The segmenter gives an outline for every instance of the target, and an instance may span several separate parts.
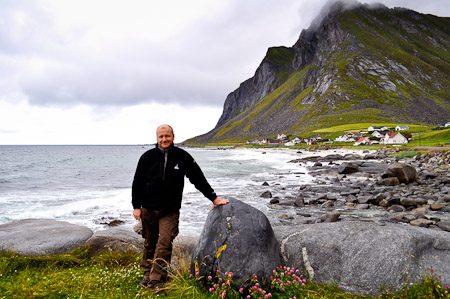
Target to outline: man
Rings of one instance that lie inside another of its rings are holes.
[[[200,168],[190,154],[184,150],[174,146],[174,133],[172,127],[165,124],[158,127],[156,132],[157,142],[156,147],[144,153],[138,163],[132,186],[132,195],[133,215],[136,220],[141,220],[143,229],[142,234],[144,241],[144,249],[141,266],[144,273],[144,277],[139,286],[152,288],[156,293],[161,290],[161,286],[167,279],[167,272],[166,268],[170,263],[172,252],[172,241],[178,234],[178,226],[185,175],[190,181],[206,197],[212,201],[213,206],[227,204],[228,200],[217,196],[207,181]]]

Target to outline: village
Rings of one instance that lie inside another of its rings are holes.
[[[390,128],[386,126],[372,126],[368,127],[367,131],[354,132],[350,132],[339,136],[333,140],[329,139],[323,139],[321,135],[317,134],[304,138],[299,136],[291,137],[282,133],[278,134],[276,139],[262,139],[250,141],[246,144],[270,146],[295,146],[303,143],[307,145],[314,145],[320,143],[326,144],[341,143],[353,143],[354,146],[365,145],[374,145],[378,144],[383,145],[399,145],[406,144],[412,140],[412,134],[402,133],[400,131],[407,131],[411,128],[406,125],[399,125]],[[443,126],[444,128],[450,127],[450,121]]]

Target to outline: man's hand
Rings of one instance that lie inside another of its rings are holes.
[[[133,215],[136,220],[140,220],[141,216],[141,209],[134,209],[133,211]]]
[[[224,198],[218,197],[213,201],[213,204],[212,209],[214,209],[216,205],[223,205],[229,203],[229,200]]]

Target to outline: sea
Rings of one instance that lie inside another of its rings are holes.
[[[95,231],[109,229],[108,223],[114,220],[122,221],[121,228],[131,231],[136,222],[132,216],[131,187],[137,163],[141,155],[155,146],[153,145],[0,145],[0,225],[15,220],[34,218],[43,218],[64,221],[88,227]],[[261,198],[263,182],[272,184],[298,185],[312,181],[305,168],[296,163],[288,163],[294,156],[285,152],[263,152],[244,149],[185,148],[195,159],[203,171],[210,184],[219,196],[238,199],[260,210],[270,218],[269,199]],[[186,178],[180,218],[180,235],[189,236],[199,236],[212,205]]]

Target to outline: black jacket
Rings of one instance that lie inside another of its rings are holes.
[[[169,212],[176,211],[181,208],[182,194],[184,186],[184,177],[186,176],[203,195],[212,201],[217,197],[213,190],[206,179],[200,168],[191,155],[184,150],[175,146],[171,146],[167,152],[167,161],[164,169],[165,159],[164,153],[157,147],[144,153],[139,160],[133,182],[132,189],[132,204],[134,209],[145,208],[153,210]]]

